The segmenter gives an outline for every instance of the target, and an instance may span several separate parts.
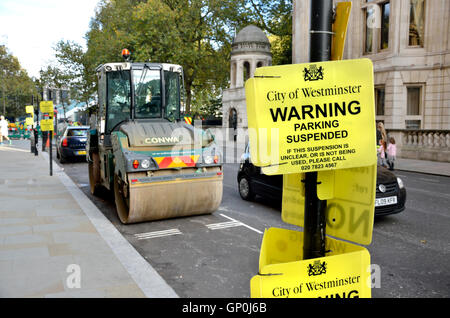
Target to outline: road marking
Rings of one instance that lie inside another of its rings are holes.
[[[437,183],[441,183],[439,182],[441,181],[427,178],[420,178],[419,176],[419,180],[421,180],[426,182]]]
[[[153,238],[170,236],[175,235],[180,235],[183,233],[177,229],[170,229],[168,230],[156,231],[143,233],[135,234],[134,235],[138,240],[149,239]]]
[[[232,227],[243,226],[243,225],[241,222],[237,221],[231,221],[227,222],[223,222],[210,224],[206,225],[209,229],[214,230],[228,228]]]
[[[230,217],[223,214],[219,214],[222,216],[230,220],[235,222],[239,222],[241,226],[243,226],[259,234],[263,234],[264,233],[246,224],[236,220]]]
[[[423,189],[416,188],[408,186],[407,188],[406,186],[407,191],[424,193],[425,194],[431,196],[438,197],[436,198],[441,198],[443,197],[447,199],[450,199],[450,195],[446,193],[439,192]]]

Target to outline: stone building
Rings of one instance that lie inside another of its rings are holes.
[[[389,135],[395,137],[399,151],[398,156],[407,158],[445,161],[450,161],[450,0],[352,0],[352,6],[344,52],[344,59],[369,58],[373,61],[375,90],[376,120],[384,122]],[[309,62],[309,46],[310,1],[294,0],[293,7],[293,63]]]
[[[247,79],[253,77],[256,67],[270,66],[272,62],[269,40],[262,30],[255,26],[249,25],[238,32],[233,41],[231,54],[230,87],[224,90],[222,100],[223,127],[227,133],[226,140],[236,140],[238,131],[245,133],[248,127],[244,84]]]

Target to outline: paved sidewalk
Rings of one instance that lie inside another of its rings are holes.
[[[27,150],[14,147],[15,141],[12,146],[0,146],[0,297],[178,297],[174,291],[122,236],[85,195],[57,165],[53,163],[54,175],[49,177],[48,154],[40,152],[37,158]]]
[[[441,162],[421,160],[407,159],[402,158],[398,158],[393,169],[414,172],[425,173],[429,174],[446,176],[450,176],[450,162]]]

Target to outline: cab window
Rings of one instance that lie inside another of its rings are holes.
[[[119,72],[107,72],[107,106],[108,104],[107,113],[107,122],[106,133],[110,133],[118,124],[130,118],[131,100],[131,96],[130,71],[121,71]]]

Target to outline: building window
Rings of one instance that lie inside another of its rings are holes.
[[[363,5],[363,10],[365,19],[364,28],[364,54],[370,54],[389,48],[390,5],[390,2],[385,0],[372,0]]]
[[[420,129],[421,124],[420,126],[421,121],[419,120],[407,120],[406,119],[405,124],[406,129],[416,129],[416,130]]]
[[[244,77],[244,82],[248,80],[250,77],[250,63],[246,61],[245,61],[243,65]]]
[[[385,88],[383,87],[376,87],[375,90],[375,95],[376,115],[378,116],[384,116],[385,114]]]
[[[421,87],[407,87],[407,115],[420,115],[420,95]]]
[[[407,111],[405,123],[407,129],[420,129],[421,123],[421,115],[422,93],[422,86],[407,86]]]
[[[380,50],[387,49],[389,45],[389,25],[390,7],[390,3],[389,2],[381,4],[381,27],[380,34],[381,32],[380,41]]]
[[[375,15],[375,10],[373,6],[370,6],[365,9],[365,30],[364,49],[364,53],[372,53],[373,49],[373,33],[374,35],[373,28],[373,23],[370,21],[374,21]]]
[[[409,46],[418,46],[423,47],[424,43],[424,30],[425,8],[425,0],[410,0],[410,12],[409,35]]]
[[[237,70],[236,63],[234,62],[232,62],[231,67],[231,87],[235,87],[236,85],[236,76]]]

